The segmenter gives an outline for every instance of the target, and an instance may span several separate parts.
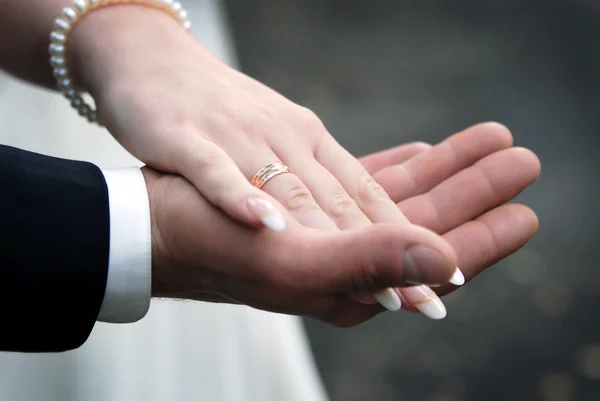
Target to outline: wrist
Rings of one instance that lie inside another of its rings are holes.
[[[157,210],[161,200],[156,196],[155,185],[159,181],[160,177],[159,173],[148,167],[143,167],[141,171],[145,181],[150,205],[151,239],[152,271],[152,286],[151,291],[152,297],[160,297],[164,298],[169,297],[172,291],[167,268],[169,264],[166,257],[169,253],[165,251],[165,244],[162,238],[158,222]]]
[[[151,65],[153,59],[168,57],[165,53],[181,46],[189,46],[195,43],[193,37],[167,12],[150,7],[123,4],[104,8],[93,11],[74,27],[68,46],[68,58],[71,74],[77,88],[96,97],[112,83],[119,80],[128,80],[143,65]]]

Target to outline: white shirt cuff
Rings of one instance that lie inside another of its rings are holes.
[[[97,321],[110,323],[132,323],[144,317],[149,308],[151,296],[151,240],[150,207],[145,181],[142,172],[138,167],[103,171],[108,190],[110,217],[110,245],[108,274],[104,298]]]

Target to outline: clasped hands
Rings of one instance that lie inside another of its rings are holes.
[[[108,9],[96,12],[73,33],[72,55],[76,80],[95,98],[100,118],[118,141],[136,157],[151,166],[144,169],[151,205],[153,249],[153,296],[221,302],[235,302],[270,311],[313,317],[337,326],[354,326],[383,311],[372,295],[392,287],[406,310],[418,310],[435,319],[445,317],[445,308],[436,294],[445,294],[457,288],[447,283],[458,265],[468,281],[489,266],[522,247],[537,231],[537,216],[524,205],[504,205],[535,180],[541,171],[538,159],[531,151],[512,147],[512,136],[505,127],[492,123],[475,126],[435,146],[418,143],[398,147],[357,160],[334,140],[317,117],[311,112],[214,58],[167,16],[153,9],[120,10],[117,14]],[[260,191],[249,182],[260,168],[277,161],[289,166],[293,173],[274,177]],[[265,215],[285,223],[283,232],[265,229]]]
[[[160,174],[146,167],[144,173],[150,195],[153,241],[153,293],[158,296],[217,302],[237,302],[270,311],[314,317],[333,325],[347,327],[363,322],[385,310],[366,295],[388,287],[404,287],[410,284],[403,264],[403,254],[409,246],[449,246],[450,257],[455,257],[468,281],[495,263],[521,248],[537,231],[538,223],[535,213],[524,205],[506,204],[536,179],[541,169],[535,154],[525,149],[512,147],[511,134],[499,124],[481,124],[451,137],[434,147],[421,143],[409,144],[361,158],[361,162],[397,204],[397,208],[414,224],[427,229],[407,224],[375,224],[359,229],[332,232],[305,227],[288,215],[289,229],[281,233],[249,228],[235,222],[211,204],[186,180],[178,176]],[[402,288],[400,293],[405,310],[416,311],[415,303],[434,318],[440,315],[426,300],[432,296],[427,287]],[[433,288],[439,296],[454,291],[457,287],[447,283],[449,272],[442,265],[423,266],[423,274],[441,286]]]

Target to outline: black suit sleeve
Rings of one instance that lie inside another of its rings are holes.
[[[93,164],[50,157],[0,145],[0,231],[1,235],[0,276],[0,350],[26,352],[54,352],[77,348],[86,341],[95,323],[103,300],[107,277],[109,248],[109,208],[107,188],[102,172]]]

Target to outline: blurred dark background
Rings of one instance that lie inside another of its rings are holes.
[[[516,145],[528,147],[539,155],[543,168],[541,179],[518,198],[538,212],[541,224],[539,234],[528,246],[445,300],[450,312],[446,321],[434,322],[417,315],[387,313],[356,329],[333,329],[309,320],[306,324],[321,373],[334,401],[375,400],[472,401],[538,400],[543,401],[600,401],[600,275],[598,267],[600,242],[595,239],[599,225],[600,124],[600,0],[407,1],[229,0],[227,5],[242,69],[295,101],[314,110],[343,145],[357,155],[414,140],[436,142],[474,123],[491,120],[502,122],[513,131]]]

